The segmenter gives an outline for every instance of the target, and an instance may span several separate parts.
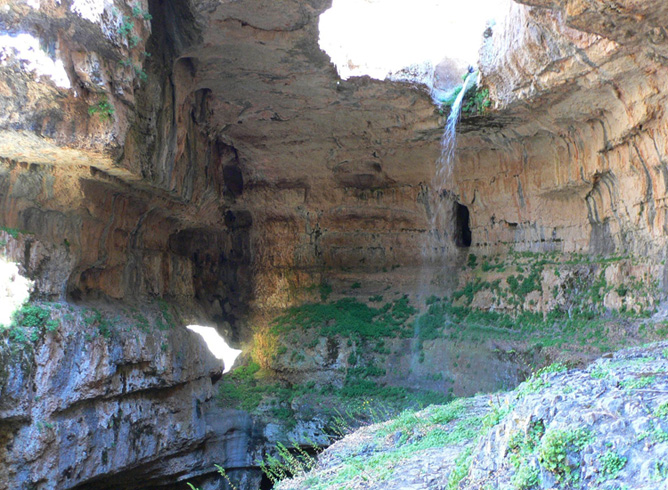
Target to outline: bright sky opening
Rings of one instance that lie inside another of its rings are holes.
[[[196,325],[190,325],[186,328],[198,334],[202,337],[210,351],[216,358],[222,360],[224,364],[224,373],[229,372],[232,368],[235,361],[242,351],[230,347],[224,339],[220,335],[215,328]]]
[[[58,59],[51,59],[47,53],[41,49],[39,40],[30,34],[22,33],[17,35],[12,35],[6,34],[0,35],[0,63],[5,64],[13,57],[19,60],[24,64],[24,68],[28,71],[34,72],[39,77],[50,77],[57,86],[63,88],[67,89],[71,87],[70,81],[65,69],[62,61]]]
[[[462,64],[476,65],[487,22],[500,21],[509,9],[509,0],[334,0],[332,8],[320,16],[320,47],[329,54],[343,80],[353,76],[368,75],[377,79],[385,79],[388,74],[412,65],[430,63],[435,67],[445,58],[461,60]]]
[[[12,317],[15,311],[19,309],[29,299],[33,284],[29,279],[21,275],[18,264],[7,260],[5,257],[0,256],[0,328],[7,327],[11,324]]]

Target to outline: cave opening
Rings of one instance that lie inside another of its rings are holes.
[[[448,92],[461,84],[461,77],[470,65],[476,65],[486,28],[501,21],[509,10],[511,2],[507,0],[471,0],[464,2],[457,0],[423,0],[419,2],[406,2],[402,0],[333,0],[332,7],[320,16],[319,27],[320,34],[319,47],[328,54],[335,65],[341,79],[365,75],[379,80],[394,79],[422,83],[433,91]]]
[[[267,475],[263,473],[259,488],[259,490],[272,490],[274,487],[274,485]]]
[[[223,361],[224,368],[223,373],[231,371],[237,358],[242,352],[241,350],[231,348],[222,336],[217,332],[215,328],[196,325],[189,325],[185,327],[201,336],[210,352],[218,359]]]
[[[471,247],[472,242],[472,235],[470,227],[470,213],[468,207],[455,201],[455,210],[454,208],[455,222],[454,239],[456,247],[465,248]]]

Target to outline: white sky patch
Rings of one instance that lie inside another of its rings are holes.
[[[105,10],[105,6],[114,4],[107,0],[73,0],[71,6],[71,10],[83,18],[94,23],[99,23]]]
[[[337,66],[341,78],[346,79],[352,76],[368,75],[374,78],[383,79],[391,72],[396,72],[407,66],[429,63],[435,67],[445,58],[460,60],[471,65],[476,65],[484,31],[489,21],[500,20],[509,9],[509,0],[334,0],[332,8],[320,16],[320,46],[332,59]]]
[[[45,51],[40,48],[40,44],[38,39],[29,34],[23,33],[15,36],[7,35],[9,34],[0,35],[0,63],[5,64],[10,57],[14,57],[24,62],[24,68],[28,71],[34,72],[39,77],[50,77],[58,87],[69,89],[71,86],[69,78],[65,70],[62,60],[52,60]]]
[[[186,328],[200,335],[204,340],[212,354],[218,359],[222,360],[224,364],[224,373],[229,372],[232,368],[237,357],[241,354],[242,350],[232,349],[220,335],[215,328],[196,325],[190,325]]]
[[[28,300],[34,283],[20,274],[18,264],[8,261],[5,257],[0,257],[0,326],[9,326],[14,312],[19,309],[24,302]]]

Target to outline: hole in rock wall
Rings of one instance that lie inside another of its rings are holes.
[[[404,80],[422,83],[429,87],[435,97],[449,92],[462,82],[461,78],[469,66],[476,65],[485,29],[502,19],[510,8],[510,0],[416,0],[409,2],[405,0],[334,0],[331,8],[320,16],[320,46],[330,57],[342,79],[366,75],[380,80],[387,79]]]
[[[224,364],[224,373],[229,372],[232,368],[237,357],[241,354],[241,350],[231,348],[215,328],[196,325],[190,325],[186,328],[198,334],[202,337],[211,353],[218,359],[222,360]]]
[[[13,314],[28,300],[34,283],[21,275],[18,264],[7,260],[3,257],[0,257],[0,328],[7,327],[11,324]]]
[[[40,40],[29,34],[25,33],[14,35],[4,34],[0,35],[0,65],[6,66],[12,58],[19,61],[24,69],[35,74],[39,82],[40,77],[49,77],[58,87],[69,89],[71,85],[62,60],[56,58],[56,46],[42,46]]]
[[[263,473],[261,482],[260,483],[259,490],[270,490],[274,488],[274,484],[271,481],[267,476],[267,475]]]
[[[455,203],[455,208],[454,212],[455,216],[455,224],[454,239],[456,246],[464,248],[470,247],[472,242],[472,235],[470,227],[470,216],[468,208],[466,206],[459,203]]]
[[[244,186],[243,179],[243,175],[240,168],[234,165],[227,165],[223,167],[223,177],[226,188],[236,197],[239,197],[243,192]]]

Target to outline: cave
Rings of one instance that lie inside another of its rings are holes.
[[[470,219],[469,210],[466,206],[456,202],[454,205],[455,227],[454,234],[454,240],[457,247],[464,248],[469,248],[472,243],[472,236],[470,226]]]
[[[547,488],[551,486],[657,488],[668,476],[663,456],[668,450],[667,316],[668,142],[668,4],[662,0],[600,0],[342,1],[73,0],[69,2],[15,0],[0,11],[0,489],[264,489],[353,488]]]

